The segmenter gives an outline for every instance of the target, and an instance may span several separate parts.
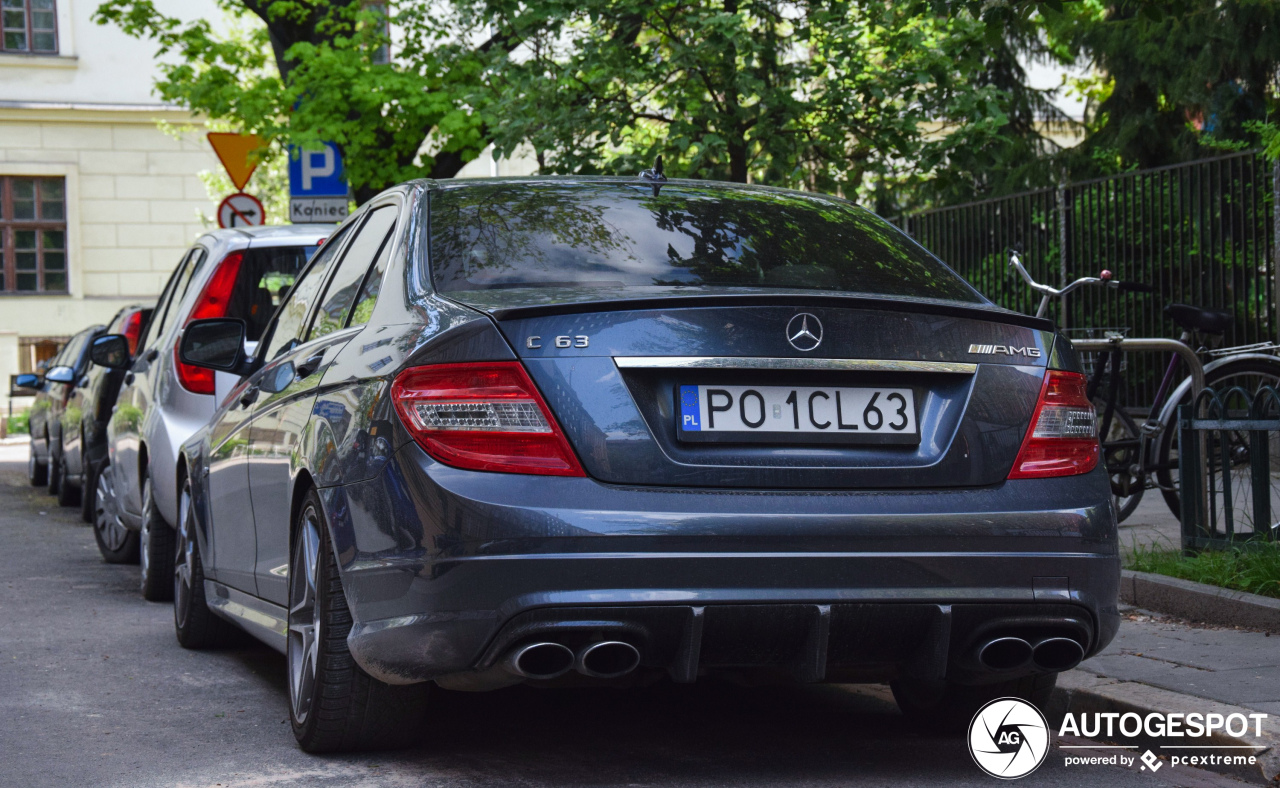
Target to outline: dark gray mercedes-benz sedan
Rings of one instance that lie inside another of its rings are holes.
[[[521,682],[550,686],[692,682],[705,675],[747,681],[890,682],[903,711],[922,724],[952,727],[992,697],[1013,696],[1044,702],[1058,673],[1103,648],[1116,633],[1119,568],[1115,517],[1077,357],[1052,324],[997,308],[935,257],[883,220],[845,201],[813,194],[654,177],[415,182],[387,191],[361,208],[320,248],[278,309],[252,358],[246,358],[240,321],[213,318],[186,326],[181,360],[242,376],[209,425],[184,446],[175,584],[177,634],[184,647],[213,646],[232,622],[287,654],[293,728],[303,749],[320,751],[396,746],[414,740],[430,686],[482,691]]]

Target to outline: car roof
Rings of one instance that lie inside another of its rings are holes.
[[[240,228],[230,228],[211,230],[202,234],[201,239],[207,239],[215,244],[224,243],[233,248],[242,248],[252,246],[314,245],[331,234],[337,229],[337,224],[303,224],[274,225]]]

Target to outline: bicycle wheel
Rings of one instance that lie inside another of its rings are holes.
[[[1274,438],[1268,443],[1271,456],[1270,491],[1272,522],[1259,526],[1253,522],[1253,488],[1250,461],[1249,462],[1249,432],[1226,432],[1231,468],[1232,506],[1237,532],[1268,530],[1274,532],[1280,513],[1280,443]],[[1280,390],[1280,359],[1263,359],[1253,358],[1231,362],[1206,373],[1206,386],[1222,391],[1238,386],[1252,397],[1261,385],[1270,385]],[[1156,477],[1166,502],[1176,518],[1181,516],[1178,464],[1178,429],[1175,421],[1165,426],[1157,441],[1156,462]],[[1245,415],[1249,403],[1229,401],[1227,405],[1231,416],[1238,417]],[[1222,496],[1215,496],[1219,522],[1222,521]],[[1222,446],[1217,444],[1211,448],[1219,458]],[[1190,402],[1190,392],[1178,404]]]
[[[1117,514],[1117,522],[1123,522],[1138,506],[1146,487],[1146,474],[1135,474],[1132,470],[1139,460],[1140,431],[1133,419],[1121,409],[1115,408],[1108,433],[1102,437],[1102,460],[1108,474]],[[1094,405],[1098,414],[1098,430],[1102,431],[1102,421],[1106,403],[1096,401]]]

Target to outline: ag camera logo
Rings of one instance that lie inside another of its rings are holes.
[[[1000,698],[986,704],[975,715],[968,729],[968,745],[971,756],[982,771],[994,777],[1002,779],[1017,779],[1032,773],[1045,761],[1049,750],[1050,738],[1047,720],[1035,706],[1018,698]]]

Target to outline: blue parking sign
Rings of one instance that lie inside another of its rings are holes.
[[[290,146],[289,175],[291,197],[346,197],[348,193],[345,177],[341,153],[334,143],[324,143],[324,147],[317,150],[308,150],[295,146]]]

